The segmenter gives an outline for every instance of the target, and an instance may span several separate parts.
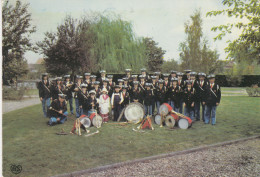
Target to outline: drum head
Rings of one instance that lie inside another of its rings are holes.
[[[95,118],[94,116],[92,122],[93,126],[97,127],[101,127],[103,119],[102,118],[100,115],[96,114]]]
[[[86,128],[87,128],[91,126],[91,120],[87,117],[82,117],[84,118],[80,118],[80,121],[82,125]]]
[[[169,109],[167,105],[166,104],[162,104],[159,108],[160,115],[161,113],[164,117],[165,116],[169,113]]]
[[[130,122],[137,123],[141,120],[143,119],[144,115],[144,110],[143,106],[139,103],[130,103],[126,108],[124,114],[126,119]]]
[[[166,118],[165,122],[166,126],[170,127],[168,128],[173,128],[175,125],[175,119],[170,115],[169,114]]]
[[[188,120],[187,119],[183,119],[183,118],[179,120],[178,124],[179,128],[183,129],[187,129],[189,126]]]
[[[161,123],[161,115],[156,115],[155,118],[155,123],[158,125],[162,124]]]

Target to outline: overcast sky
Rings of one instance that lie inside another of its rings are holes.
[[[159,46],[166,50],[165,59],[172,59],[179,60],[179,44],[185,40],[184,23],[188,21],[196,9],[201,9],[203,22],[203,35],[207,38],[212,49],[217,49],[220,55],[220,59],[225,59],[226,55],[223,49],[227,46],[226,41],[230,39],[234,39],[238,36],[238,31],[234,31],[232,34],[220,41],[214,42],[213,38],[218,34],[210,30],[212,26],[226,23],[234,21],[234,19],[223,16],[213,17],[206,17],[206,12],[213,10],[220,10],[226,8],[221,4],[222,0],[22,0],[22,2],[27,2],[31,4],[29,9],[32,14],[32,24],[36,26],[37,31],[32,37],[33,42],[40,41],[44,38],[44,33],[48,31],[56,31],[57,25],[62,23],[66,15],[70,15],[75,18],[78,18],[85,13],[94,12],[104,12],[111,11],[120,15],[122,19],[129,21],[133,24],[134,33],[139,37],[152,37],[155,41],[159,43]],[[34,63],[43,56],[39,54],[31,52],[27,52],[25,56],[29,63]],[[11,0],[12,4],[15,0]]]

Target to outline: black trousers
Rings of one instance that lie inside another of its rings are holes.
[[[121,104],[115,104],[114,107],[113,111],[114,109],[114,121],[117,121],[120,115],[121,111]]]

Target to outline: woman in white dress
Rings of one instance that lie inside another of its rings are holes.
[[[103,119],[104,124],[105,123],[109,121],[109,114],[110,102],[110,98],[108,94],[108,92],[106,88],[103,88],[101,92],[103,93],[100,95],[99,102],[100,114]]]

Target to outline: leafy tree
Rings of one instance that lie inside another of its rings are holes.
[[[88,40],[85,34],[89,27],[89,23],[84,19],[79,21],[69,16],[67,16],[62,24],[57,27],[57,32],[46,32],[45,37],[43,41],[37,43],[37,44],[41,50],[45,57],[44,59],[47,72],[51,73],[54,75],[62,75],[67,73],[71,73],[73,75],[78,72],[80,68],[87,66],[86,60],[87,60],[86,56],[86,52],[83,47]]]
[[[161,71],[164,73],[170,73],[171,70],[179,71],[179,66],[178,62],[173,59],[169,60],[164,61],[166,60],[164,60],[162,65],[161,67]]]
[[[219,57],[219,56],[216,50],[211,50],[206,39],[203,40],[202,23],[201,15],[200,11],[195,11],[195,13],[189,17],[191,17],[191,22],[189,22],[189,21],[184,24],[185,28],[185,32],[187,36],[186,40],[179,44],[181,65],[180,64],[181,69],[190,69],[196,71],[202,71],[206,73],[211,73],[215,72],[216,68],[216,64]]]
[[[33,45],[30,40],[30,35],[36,31],[35,27],[31,25],[31,15],[28,11],[29,4],[22,4],[20,0],[17,0],[15,5],[11,5],[8,0],[3,2],[2,11],[2,44],[3,66],[3,76],[4,80],[7,78],[11,79],[16,78],[25,74],[28,72],[27,67],[27,62],[23,57],[25,52],[29,50],[35,51],[37,49]]]
[[[165,51],[160,47],[158,47],[158,43],[156,42],[151,38],[146,37],[146,38],[143,39],[143,41],[146,47],[146,51],[145,53],[148,60],[148,70],[151,71],[161,71],[161,69],[163,62],[163,57],[165,53]]]
[[[207,16],[227,15],[229,17],[234,17],[241,20],[237,21],[233,21],[235,22],[213,27],[211,30],[221,32],[213,39],[220,40],[227,34],[231,33],[234,28],[240,29],[241,33],[239,37],[233,41],[228,41],[229,45],[225,50],[229,54],[228,57],[236,59],[239,63],[241,60],[245,60],[252,64],[255,60],[260,65],[260,42],[259,44],[260,38],[260,30],[259,32],[260,24],[260,5],[259,0],[222,0],[222,4],[228,7],[226,9],[218,11],[212,11],[207,13]],[[243,57],[239,56],[242,52]]]

